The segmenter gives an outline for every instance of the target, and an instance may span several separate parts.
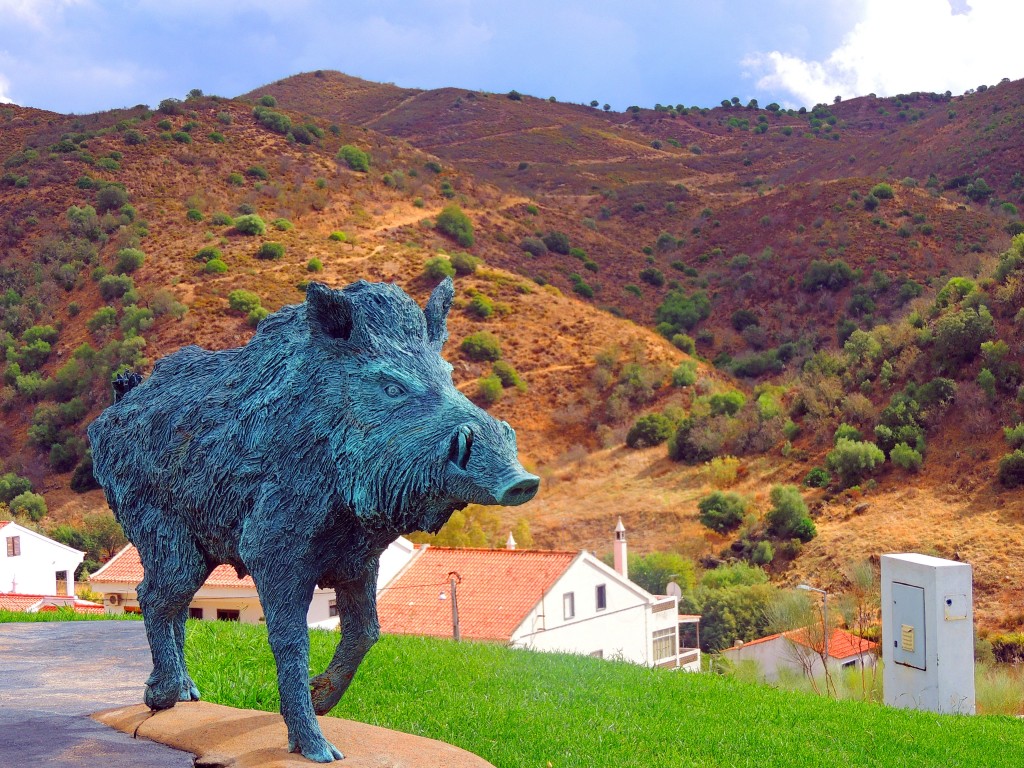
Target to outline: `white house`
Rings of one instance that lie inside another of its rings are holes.
[[[609,659],[621,659],[642,665],[700,670],[700,650],[679,648],[680,622],[695,623],[699,616],[679,617],[677,597],[652,595],[587,552],[469,549],[420,546],[402,571],[378,593],[378,609],[382,632],[453,637],[457,620],[459,638],[505,643],[513,647],[584,654]]]
[[[196,594],[189,606],[190,618],[232,620],[246,623],[258,623],[266,620],[251,576],[239,577],[232,566],[220,564],[211,574]],[[102,594],[107,611],[113,613],[140,612],[136,589],[145,574],[137,550],[130,543],[120,551],[107,563],[89,577],[91,588]],[[335,627],[338,623],[334,589],[315,589],[307,615],[307,623],[312,627]],[[382,584],[396,573],[413,554],[414,548],[411,542],[399,536],[381,556],[378,584]]]
[[[733,662],[752,661],[757,663],[765,680],[776,681],[781,669],[788,669],[812,677],[823,676],[822,651],[822,634],[819,630],[812,639],[806,628],[802,628],[761,638],[745,643],[738,642],[736,646],[722,650],[723,657]],[[828,663],[830,672],[852,667],[872,669],[876,665],[878,657],[878,644],[837,628],[830,633],[828,645]]]
[[[10,521],[0,521],[0,536],[3,540],[3,546],[0,550],[0,593],[48,596],[74,596],[74,573],[86,554]]]

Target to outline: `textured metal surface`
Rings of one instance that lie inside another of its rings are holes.
[[[337,291],[311,282],[304,304],[286,307],[264,319],[247,346],[215,353],[189,346],[158,361],[150,378],[126,392],[89,427],[95,474],[128,538],[137,546],[146,574],[138,592],[155,664],[144,697],[151,709],[162,709],[199,696],[185,666],[182,652],[187,604],[217,563],[228,563],[254,579],[265,612],[290,747],[319,762],[340,758],[340,752],[323,738],[313,713],[327,713],[340,699],[379,633],[374,594],[380,554],[396,536],[417,530],[438,531],[454,511],[470,503],[515,505],[532,499],[540,482],[518,463],[514,431],[474,405],[453,386],[450,366],[441,356],[454,289],[450,278],[435,288],[424,311],[396,285],[359,282]],[[344,633],[326,672],[308,681],[307,607],[316,585],[335,588]]]

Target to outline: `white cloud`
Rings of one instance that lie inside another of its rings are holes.
[[[10,104],[15,102],[7,95],[10,86],[9,81],[0,73],[0,104]]]
[[[89,0],[0,0],[0,16],[9,24],[20,22],[38,31],[48,30],[53,22],[62,19],[64,9],[73,6],[84,6],[89,4]]]
[[[951,91],[959,93],[982,84],[993,85],[1005,76],[1015,80],[1024,76],[1024,61],[1019,54],[1019,31],[1024,25],[1024,4],[993,0],[970,0],[968,9],[959,1],[955,11],[948,0],[866,0],[861,19],[824,61],[808,60],[780,50],[749,55],[742,64],[757,80],[757,87],[764,91],[789,91],[803,105],[830,101],[836,95],[851,97],[873,93],[883,96],[915,91]]]

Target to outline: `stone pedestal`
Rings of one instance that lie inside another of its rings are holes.
[[[280,714],[249,710],[242,710],[200,701],[180,703],[170,709],[153,713],[144,705],[112,709],[93,714],[94,719],[123,732],[161,743],[197,755],[196,765],[211,768],[306,768],[314,764],[299,755],[286,752],[287,732]],[[494,768],[490,763],[466,751],[444,743],[379,727],[331,717],[319,717],[324,736],[346,755],[345,760],[332,764],[344,768]]]

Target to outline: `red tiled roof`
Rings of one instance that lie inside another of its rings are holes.
[[[467,639],[507,641],[544,594],[567,569],[578,553],[557,551],[458,549],[430,546],[418,554],[378,597],[378,611],[382,631],[397,634],[409,634],[452,637],[452,616],[449,574],[456,571],[462,579],[456,584],[461,636]],[[438,599],[441,592],[445,592],[446,600]]]
[[[77,612],[89,613],[93,612],[100,613],[104,612],[104,606],[71,596],[52,596],[14,593],[0,593],[0,609],[5,610],[23,612],[32,608],[42,601],[43,605],[39,607],[39,611],[54,610],[58,607],[70,607]]]
[[[0,528],[2,528],[9,524],[11,521],[0,520]]]
[[[878,644],[855,635],[839,628],[834,628],[830,636],[828,647],[830,658],[841,660],[864,653],[874,651],[878,648]],[[814,645],[809,638],[806,627],[760,638],[744,643],[740,646],[723,650],[727,652],[771,641],[782,637],[821,653],[820,641]]]
[[[129,544],[119,552],[104,566],[90,577],[90,582],[98,584],[109,583],[124,583],[138,585],[144,577],[144,571],[138,552],[134,546]],[[239,578],[231,565],[218,565],[205,582],[204,586],[255,589],[255,583],[249,575]]]

